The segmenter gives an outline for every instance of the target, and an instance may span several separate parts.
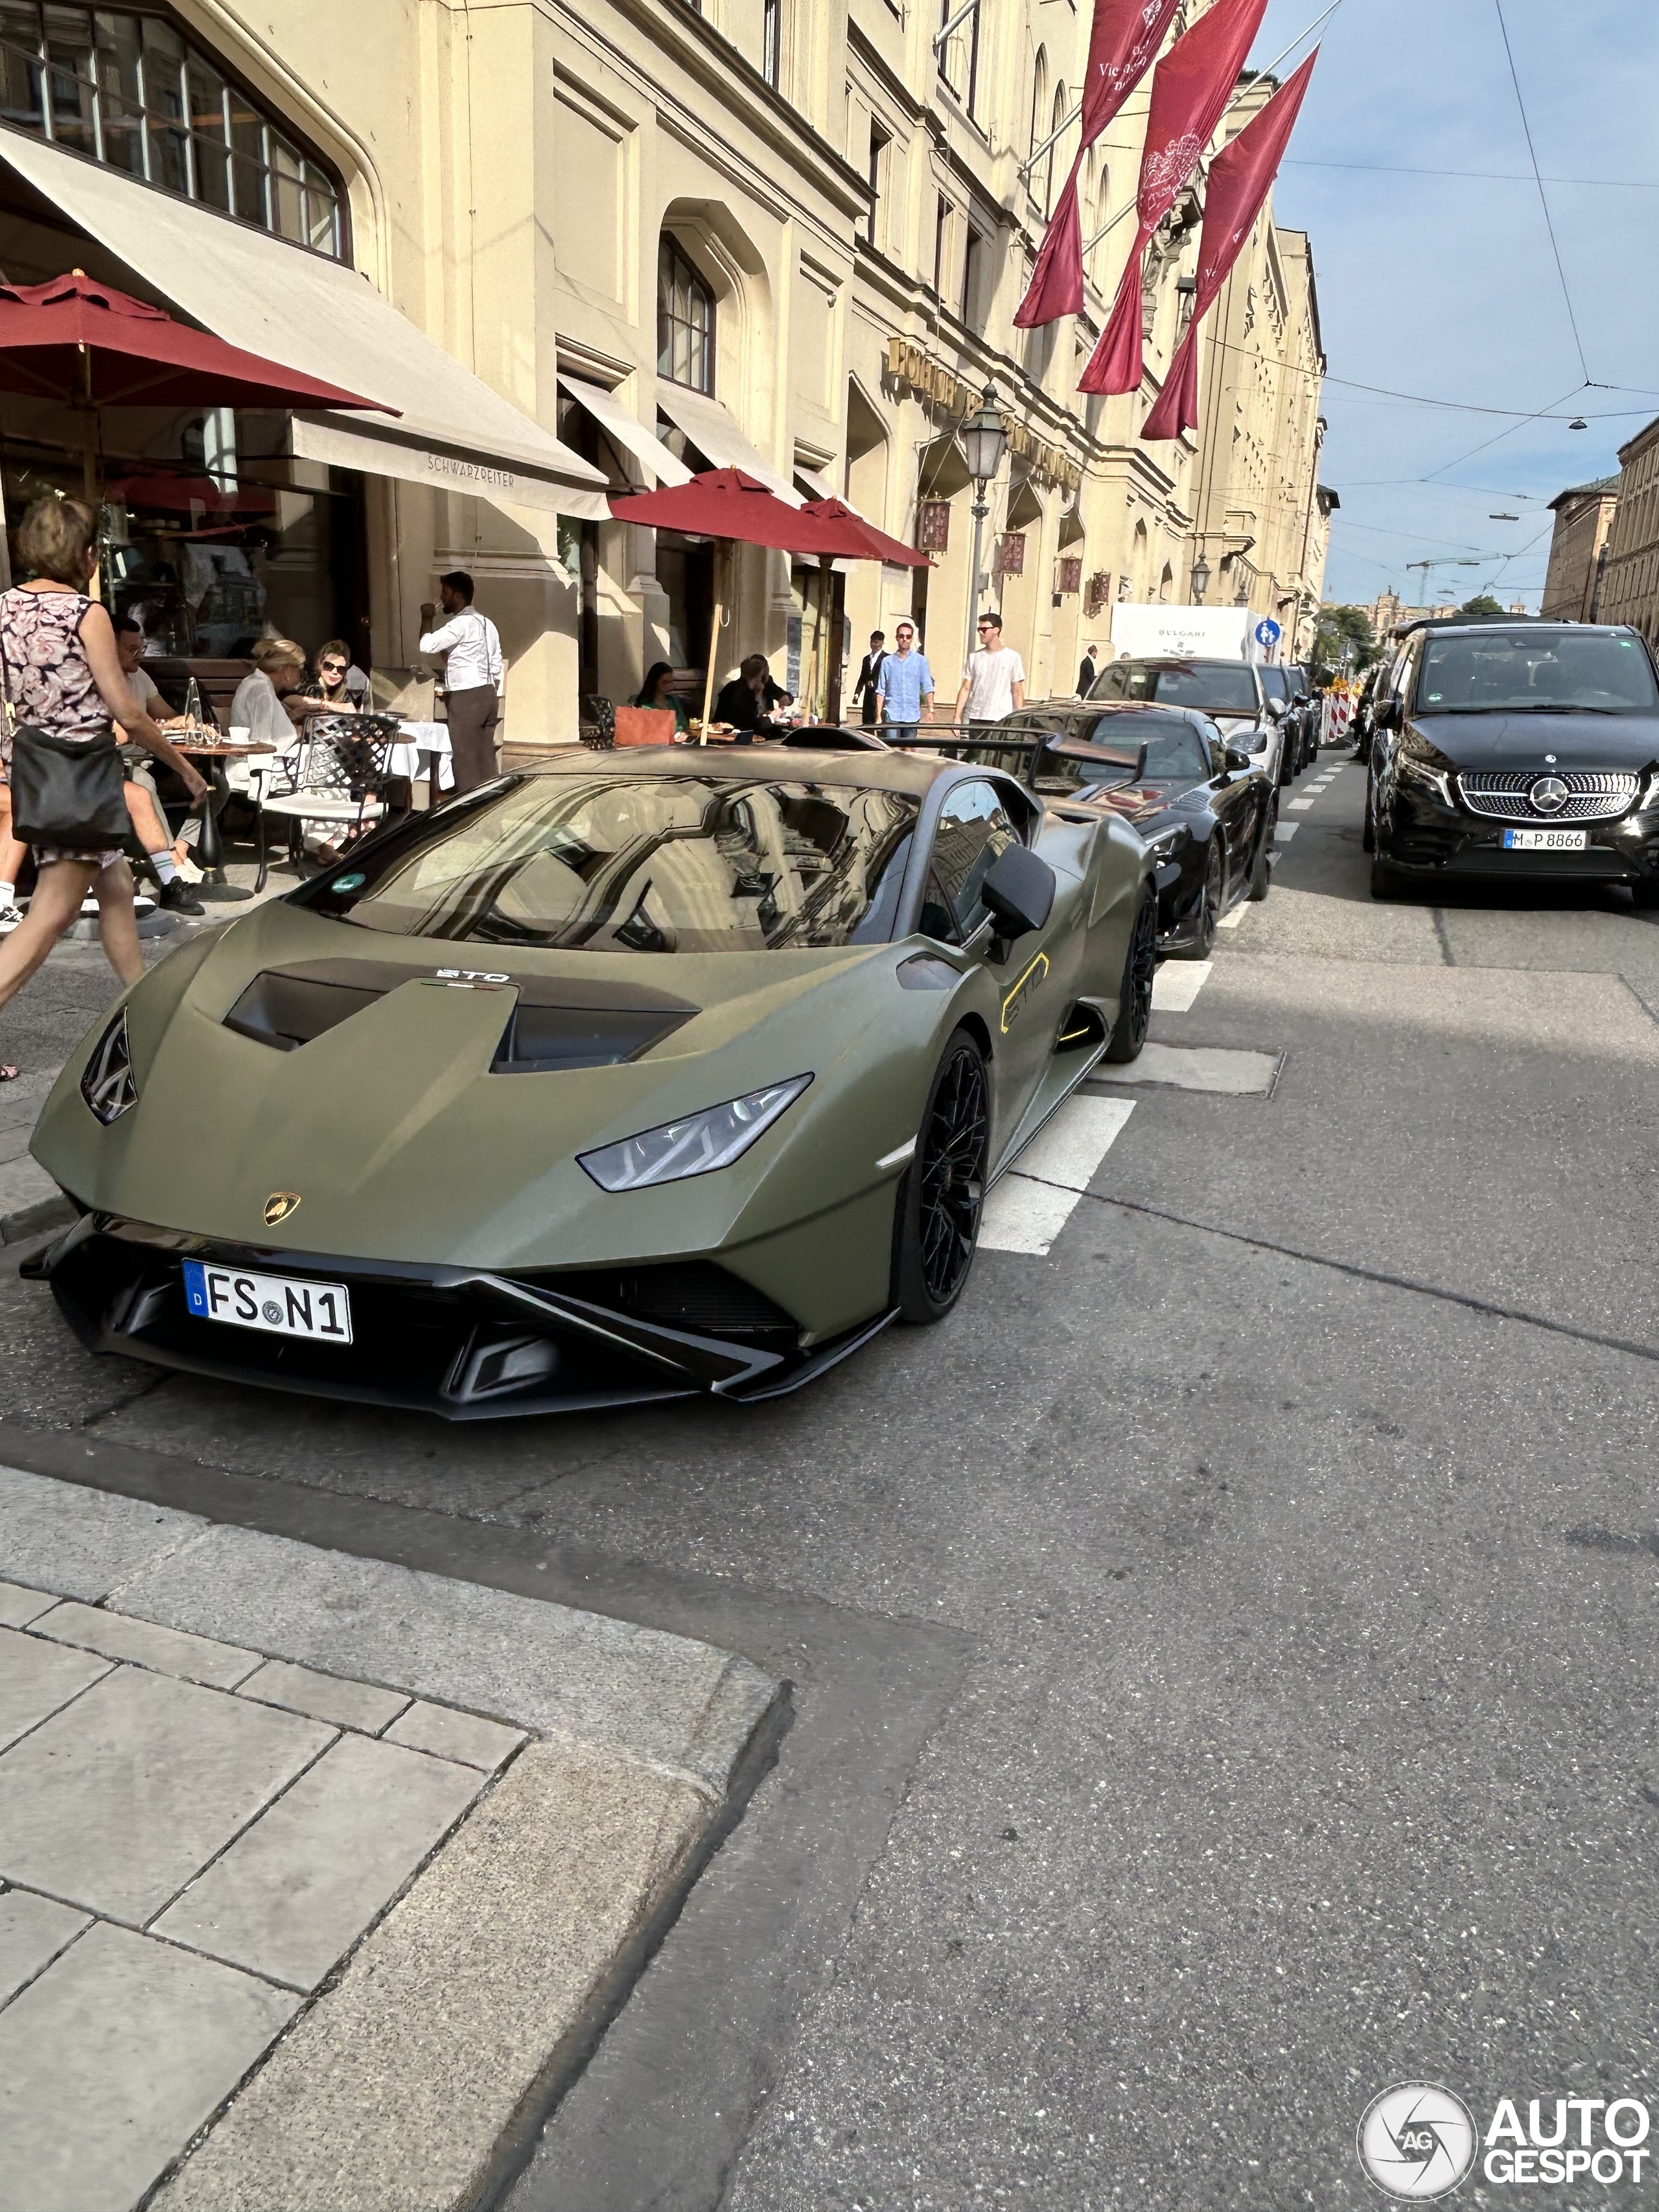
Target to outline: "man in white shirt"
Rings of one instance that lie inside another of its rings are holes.
[[[498,773],[495,734],[504,667],[499,635],[494,624],[473,607],[474,585],[470,574],[457,570],[440,578],[441,602],[446,622],[435,629],[432,626],[437,609],[429,602],[420,608],[424,629],[419,641],[421,652],[444,653],[447,720],[453,757],[455,793],[459,795],[492,780]]]
[[[969,654],[954,711],[954,722],[994,722],[1024,708],[1024,672],[1022,659],[1012,648],[1001,646],[1002,622],[1000,614],[991,611],[978,618],[979,649]]]

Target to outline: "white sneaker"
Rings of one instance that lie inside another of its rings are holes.
[[[14,905],[0,905],[0,936],[4,936],[19,926],[23,917]]]

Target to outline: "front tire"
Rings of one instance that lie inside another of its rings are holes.
[[[962,1296],[976,1249],[988,1152],[988,1087],[984,1057],[965,1026],[951,1034],[930,1087],[917,1144],[900,1198],[892,1301],[905,1322],[929,1326],[944,1319]]]
[[[1279,801],[1276,792],[1270,800],[1258,839],[1253,862],[1249,896],[1253,902],[1261,902],[1267,897],[1271,885],[1270,855],[1275,841],[1279,814]]]
[[[1638,911],[1659,911],[1659,878],[1650,878],[1634,882],[1630,885],[1632,905]]]
[[[1192,960],[1206,960],[1213,951],[1218,927],[1224,902],[1224,868],[1218,835],[1211,836],[1196,923],[1197,933],[1194,942],[1172,952],[1171,957]]]
[[[1149,1029],[1157,963],[1157,896],[1149,885],[1144,890],[1130,936],[1120,992],[1118,1014],[1103,1059],[1109,1063],[1124,1066],[1138,1058],[1145,1044]]]
[[[1367,854],[1374,854],[1376,849],[1376,835],[1372,787],[1368,775],[1366,789],[1362,839],[1362,848]]]

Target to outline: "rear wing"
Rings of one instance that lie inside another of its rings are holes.
[[[923,752],[1007,773],[1034,791],[1054,796],[1125,787],[1138,781],[1145,770],[1146,747],[1116,747],[1074,739],[1035,724],[998,722],[920,727],[915,737],[894,749]]]

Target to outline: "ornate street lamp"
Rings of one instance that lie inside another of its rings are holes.
[[[973,520],[972,562],[968,651],[971,651],[976,641],[983,525],[989,510],[986,489],[1000,471],[1008,442],[1008,434],[999,408],[994,386],[987,385],[978,410],[964,422],[960,435],[965,462],[975,485],[975,499],[971,509]]]
[[[1201,550],[1191,570],[1191,586],[1195,604],[1201,605],[1210,583],[1212,573],[1208,563]]]

